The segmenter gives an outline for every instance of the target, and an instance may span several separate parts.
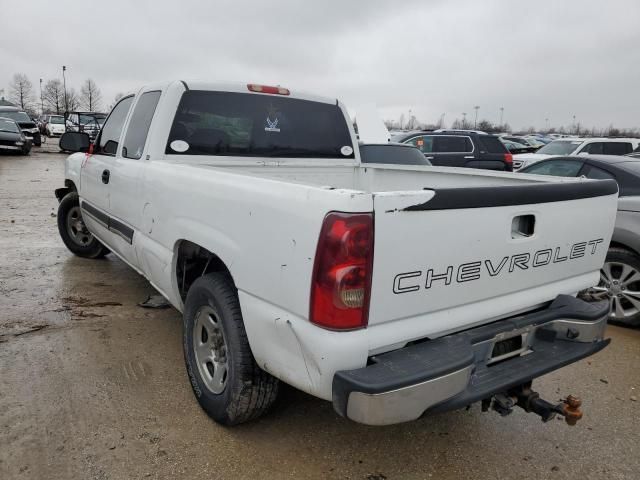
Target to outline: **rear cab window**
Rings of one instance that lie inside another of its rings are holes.
[[[350,132],[344,114],[338,105],[272,95],[191,90],[183,93],[174,119],[165,150],[166,154],[235,156],[242,157],[291,157],[349,159],[355,158]]]

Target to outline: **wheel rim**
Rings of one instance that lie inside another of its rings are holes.
[[[207,388],[214,394],[219,394],[224,391],[227,381],[228,373],[227,348],[219,317],[216,311],[210,306],[203,306],[196,314],[192,336],[192,340],[196,363],[202,380]]]
[[[621,262],[606,262],[600,272],[600,283],[587,291],[594,300],[608,300],[610,304],[610,318],[617,320],[625,320],[639,313],[640,311],[640,271],[629,265]]]
[[[89,245],[93,239],[93,237],[84,224],[79,206],[74,206],[68,212],[66,221],[67,231],[74,242],[80,246],[84,247]]]

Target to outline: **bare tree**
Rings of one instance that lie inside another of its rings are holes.
[[[9,86],[9,99],[23,110],[30,109],[34,101],[33,86],[25,74],[15,73]]]
[[[66,111],[75,111],[79,109],[81,104],[81,98],[78,94],[74,88],[72,88],[67,90],[66,101]]]
[[[84,83],[81,88],[81,104],[82,108],[91,111],[99,111],[101,108],[101,104],[102,98],[100,90],[92,79],[88,78]]]
[[[62,81],[58,79],[48,80],[43,91],[43,99],[47,110],[59,114],[63,113],[64,109],[64,89]]]
[[[477,124],[477,128],[478,130],[488,132],[486,133],[491,133],[495,131],[494,125],[489,121],[485,119],[481,119]]]

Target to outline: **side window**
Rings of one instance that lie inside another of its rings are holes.
[[[576,177],[583,165],[583,162],[572,160],[551,160],[549,161],[539,162],[526,169],[525,173],[570,177]]]
[[[603,169],[593,166],[589,166],[586,173],[586,177],[592,179],[611,179],[616,180],[615,176],[607,171]]]
[[[603,154],[603,147],[604,143],[602,142],[595,142],[588,144],[584,147],[582,149],[579,153],[598,154]]]
[[[631,143],[627,142],[609,142],[604,144],[603,153],[607,155],[624,155],[632,152],[632,147]]]
[[[434,143],[434,151],[440,153],[470,153],[473,149],[468,137],[461,136],[436,136]]]
[[[117,150],[124,123],[133,99],[132,95],[121,100],[112,110],[103,127],[97,143],[97,153],[108,155],[115,155]]]
[[[152,119],[161,94],[161,91],[153,91],[142,94],[137,103],[133,111],[126,134],[123,145],[122,155],[126,158],[137,159],[141,158]]]
[[[419,136],[413,138],[406,142],[407,143],[412,145],[416,147],[423,153],[431,153],[433,150],[433,136]]]

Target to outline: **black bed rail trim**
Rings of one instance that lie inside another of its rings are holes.
[[[548,183],[508,186],[451,188],[435,189],[425,188],[425,190],[435,190],[435,196],[427,202],[407,207],[402,210],[407,211],[438,210],[496,207],[547,203],[565,201],[611,195],[618,192],[617,183],[613,180],[593,180],[584,182],[560,183]]]

